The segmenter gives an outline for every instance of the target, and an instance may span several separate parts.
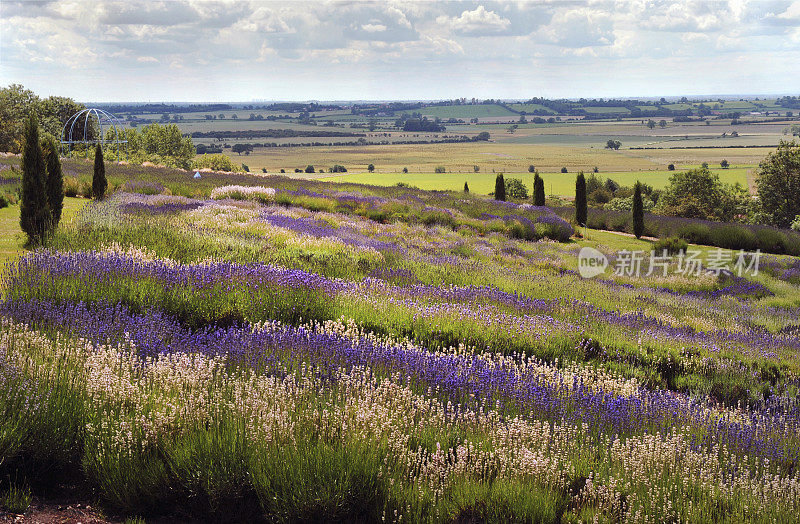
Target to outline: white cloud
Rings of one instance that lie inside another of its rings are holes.
[[[735,92],[747,85],[800,85],[800,74],[794,64],[800,62],[800,0],[625,0],[547,1],[465,0],[461,2],[411,2],[400,0],[266,2],[262,0],[115,0],[24,2],[0,0],[0,78],[29,85],[34,90],[86,99],[165,98],[177,91],[184,100],[188,77],[198,89],[220,89],[220,93],[198,91],[197,98],[274,98],[321,97],[322,90],[333,98],[366,98],[371,92],[380,97],[413,98],[447,96],[532,96],[563,88],[565,97],[576,78],[591,71],[609,72],[607,80],[589,83],[585,89],[636,89],[635,95],[669,88],[673,79],[689,77],[698,82],[697,71],[715,71],[702,77],[711,92]],[[766,78],[766,71],[780,71],[782,82],[743,82],[742,78]],[[722,65],[750,63],[752,71]],[[508,93],[511,88],[531,91]],[[347,79],[338,85],[331,78]],[[83,79],[70,84],[72,76]],[[83,71],[74,76],[68,69]]]
[[[387,30],[387,28],[385,25],[376,23],[371,23],[367,24],[363,24],[360,28],[368,33],[372,33],[383,32]]]
[[[455,33],[468,36],[482,36],[500,34],[507,30],[511,24],[510,20],[502,17],[493,11],[487,11],[483,5],[479,5],[477,8],[471,11],[467,10],[463,11],[459,17],[452,19],[448,19],[444,17],[437,20],[448,24]]]

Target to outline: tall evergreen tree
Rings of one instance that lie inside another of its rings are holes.
[[[46,190],[46,169],[39,137],[39,130],[38,121],[32,112],[26,123],[24,133],[24,142],[22,156],[22,188],[20,212],[20,226],[28,237],[28,245],[35,246],[43,244],[46,240],[52,223]]]
[[[43,141],[43,148],[47,173],[46,186],[47,197],[52,217],[52,230],[56,227],[60,221],[62,213],[64,195],[63,182],[63,175],[58,152],[58,147],[53,137],[49,137]]]
[[[107,188],[107,182],[105,174],[105,168],[102,149],[100,144],[97,144],[95,152],[94,167],[92,187],[92,195],[94,199],[99,200],[105,196],[105,192]]]
[[[632,207],[633,232],[637,239],[643,235],[644,231],[644,215],[641,183],[637,181],[634,192]]]
[[[534,204],[537,206],[545,206],[545,192],[543,179],[539,175],[536,171],[534,179]]]
[[[585,226],[587,222],[588,210],[586,188],[586,181],[583,172],[580,172],[576,179],[576,191],[575,195],[576,217],[576,222],[580,225]]]
[[[495,192],[494,196],[496,200],[505,201],[506,199],[506,191],[504,177],[502,173],[501,173],[496,176]]]
[[[467,182],[465,182],[464,186],[464,190],[462,190],[466,193],[469,193],[469,187]]]

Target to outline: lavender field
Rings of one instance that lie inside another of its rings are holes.
[[[208,176],[199,184],[174,174],[163,184],[128,169],[110,197],[87,204],[72,224],[58,228],[49,246],[27,253],[4,269],[0,290],[0,471],[40,475],[44,472],[78,471],[109,510],[128,516],[173,515],[215,521],[480,522],[793,522],[800,511],[800,258],[764,253],[757,274],[653,274],[639,278],[609,274],[589,280],[578,275],[577,252],[591,246],[615,261],[622,250],[651,249],[645,241],[597,231],[579,239],[571,224],[548,208],[490,200],[466,194],[297,181],[278,177]]]

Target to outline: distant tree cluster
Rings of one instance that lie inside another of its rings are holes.
[[[191,139],[183,135],[177,125],[152,123],[139,129],[123,129],[119,134],[119,138],[128,141],[124,148],[128,157],[137,162],[150,161],[167,165],[173,167],[188,169],[195,155],[196,151]],[[106,140],[112,140],[116,138],[115,129],[109,129],[106,135]],[[116,154],[113,149],[108,152]]]
[[[24,141],[24,132],[27,120],[32,115],[36,116],[38,124],[45,134],[55,137],[59,137],[63,126],[71,116],[86,107],[69,98],[52,96],[44,99],[39,98],[35,93],[18,84],[13,84],[4,88],[0,88],[0,151],[6,151],[17,153],[21,151]],[[78,122],[73,130],[76,135],[84,136],[84,122]],[[91,120],[86,136],[93,138],[96,131],[91,125]]]
[[[419,119],[409,119],[404,122],[402,130],[408,132],[444,132],[447,128],[441,124],[423,117]]]

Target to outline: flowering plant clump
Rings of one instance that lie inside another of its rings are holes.
[[[276,193],[274,188],[255,186],[248,186],[231,185],[214,188],[211,192],[211,198],[216,200],[221,199],[228,198],[236,200],[254,200],[266,203],[274,200]]]

